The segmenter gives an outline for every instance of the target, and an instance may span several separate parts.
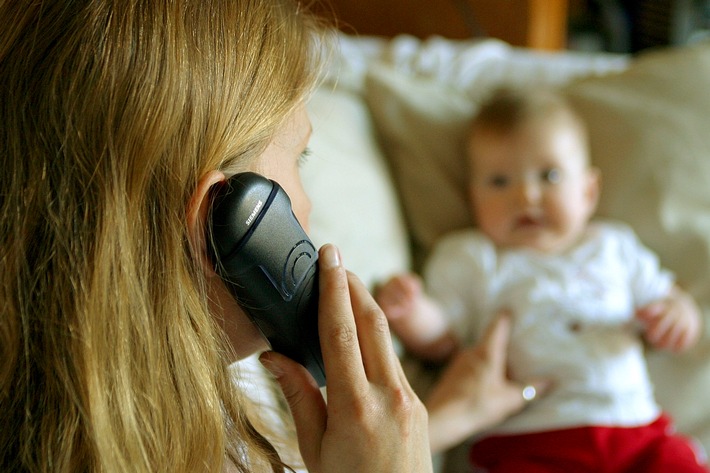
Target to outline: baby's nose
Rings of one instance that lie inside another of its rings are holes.
[[[540,199],[541,195],[541,190],[539,185],[535,183],[531,182],[521,182],[518,186],[516,192],[517,198],[520,203],[528,205],[537,203]]]

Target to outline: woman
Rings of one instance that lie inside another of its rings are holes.
[[[275,0],[5,1],[0,8],[0,114],[1,198],[0,255],[0,416],[3,471],[282,471],[285,466],[275,450],[246,418],[246,402],[226,370],[231,361],[266,348],[260,336],[214,273],[205,257],[204,224],[210,187],[236,172],[252,170],[279,181],[293,200],[295,213],[306,226],[309,204],[298,179],[297,163],[310,129],[302,105],[315,83],[319,37],[311,19],[293,3]],[[333,246],[321,248],[320,328],[328,383],[328,404],[303,368],[274,352],[263,355],[265,365],[275,374],[292,409],[303,461],[312,472],[431,471],[425,409],[409,387],[391,347],[384,317],[360,282],[346,272]],[[452,391],[444,384],[438,398],[448,400]]]

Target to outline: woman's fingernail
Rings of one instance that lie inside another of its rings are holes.
[[[321,250],[320,256],[325,268],[333,268],[341,266],[341,257],[339,252],[336,246],[331,244],[326,244]]]

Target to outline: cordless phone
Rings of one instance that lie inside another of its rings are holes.
[[[208,249],[214,268],[227,285],[237,302],[254,322],[271,345],[272,349],[289,357],[305,366],[320,386],[325,386],[325,375],[318,333],[318,252],[294,215],[289,197],[278,183],[256,173],[244,171],[215,186],[213,192],[207,232]]]

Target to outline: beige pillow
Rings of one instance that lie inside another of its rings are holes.
[[[427,252],[442,234],[470,224],[470,216],[466,204],[466,167],[463,159],[465,131],[469,120],[475,110],[473,102],[466,94],[459,90],[428,79],[409,75],[389,67],[381,66],[371,68],[366,78],[366,98],[388,159],[399,191],[408,224],[412,234],[414,265],[418,268]]]
[[[580,81],[565,89],[569,98],[588,125],[593,162],[603,170],[603,187],[599,214],[623,219],[634,226],[645,242],[657,250],[664,259],[675,266],[681,280],[690,282],[710,275],[710,263],[708,250],[710,230],[710,44],[677,50],[668,50],[640,56],[626,73]]]
[[[653,52],[637,57],[625,72],[575,82],[564,89],[590,127],[593,159],[603,172],[603,188],[599,214],[628,221],[647,244],[657,251],[665,265],[676,272],[680,280],[694,295],[704,310],[707,320],[710,316],[710,44]],[[418,265],[439,236],[453,229],[470,224],[465,191],[463,139],[466,122],[475,111],[476,105],[470,94],[426,79],[408,76],[391,69],[380,68],[371,71],[366,81],[366,97],[398,185],[414,242]],[[681,356],[653,353],[650,362],[659,400],[676,418],[681,429],[698,437],[706,446],[710,446],[710,404],[706,398],[710,388],[710,345],[707,334],[704,339],[691,353]]]

